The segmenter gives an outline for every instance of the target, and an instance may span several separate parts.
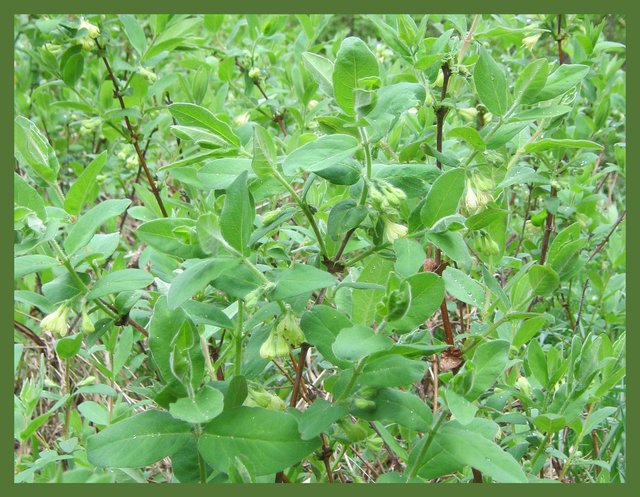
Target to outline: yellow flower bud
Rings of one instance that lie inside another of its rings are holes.
[[[261,72],[260,68],[256,67],[253,67],[249,70],[248,75],[251,79],[257,79],[261,76]]]
[[[81,18],[79,29],[86,29],[87,31],[87,36],[92,39],[94,39],[98,37],[100,33],[100,29],[95,25],[87,21],[83,18]]]
[[[146,68],[142,67],[141,66],[138,70],[138,74],[139,74],[145,78],[149,84],[153,84],[157,79],[157,75],[152,71]]]
[[[466,121],[471,121],[477,117],[478,111],[475,107],[471,107],[467,108],[463,108],[457,110],[462,119]]]

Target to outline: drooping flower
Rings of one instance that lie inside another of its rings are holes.
[[[393,243],[396,239],[404,237],[408,232],[407,226],[393,222],[389,218],[385,217],[384,220],[384,237],[389,243]]]
[[[473,211],[477,209],[479,205],[478,199],[472,186],[471,182],[467,177],[466,182],[466,193],[464,201],[464,204],[467,210]]]
[[[536,44],[541,36],[541,33],[536,33],[538,34],[531,35],[524,38],[523,37],[522,46],[527,49],[532,50],[533,48]]]
[[[292,312],[286,312],[284,317],[278,324],[276,328],[276,332],[282,335],[284,338],[291,346],[296,347],[300,346],[305,341],[305,337],[298,320]]]
[[[40,326],[43,331],[47,331],[56,336],[64,337],[68,333],[67,320],[67,316],[70,308],[65,304],[62,304],[52,313],[44,317],[40,323]]]
[[[267,339],[261,346],[259,352],[260,356],[264,359],[273,360],[279,357],[284,357],[288,356],[290,350],[289,345],[283,336],[274,328],[270,333]]]
[[[91,333],[95,331],[95,327],[86,310],[85,306],[83,306],[81,312],[81,326],[82,330],[86,333]]]

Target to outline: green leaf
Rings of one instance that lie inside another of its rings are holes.
[[[377,77],[379,73],[378,64],[376,57],[361,39],[354,37],[347,37],[343,41],[338,51],[332,76],[334,95],[337,103],[348,116],[355,116],[355,90],[360,87],[360,80],[372,77]]]
[[[120,15],[119,18],[124,28],[126,34],[133,48],[137,51],[138,55],[143,55],[147,46],[146,36],[143,29],[133,15]]]
[[[411,331],[423,323],[434,314],[434,313],[440,306],[445,294],[445,286],[442,278],[434,273],[428,272],[424,272],[408,276],[405,281],[409,284],[411,291],[411,303],[407,312],[404,317],[399,320],[389,323],[395,330],[403,332]]]
[[[223,396],[220,391],[209,386],[205,386],[192,398],[187,397],[179,399],[175,402],[170,404],[169,410],[172,417],[192,424],[205,423],[210,421],[221,413],[223,409]]]
[[[174,310],[170,310],[167,304],[166,297],[162,296],[158,298],[154,307],[152,317],[148,326],[149,340],[149,347],[154,363],[165,382],[170,383],[173,379],[173,375],[171,371],[170,358],[172,351],[172,343],[176,335],[186,320],[185,312],[180,308]]]
[[[382,298],[385,292],[384,290],[374,289],[359,289],[352,292],[353,311],[351,317],[356,324],[370,325],[375,317],[377,304]],[[385,285],[390,271],[393,271],[393,261],[376,256],[371,256],[357,279],[357,283],[372,283],[381,285]]]
[[[383,86],[377,92],[377,101],[374,108],[367,116],[367,120],[374,129],[369,139],[374,140],[386,134],[402,113],[411,108],[419,106],[423,104],[426,97],[426,93],[424,85],[418,83],[404,82]]]
[[[463,395],[469,401],[473,401],[493,386],[497,378],[503,371],[507,364],[510,345],[508,341],[495,339],[481,344],[476,350],[472,360],[473,368],[470,372],[472,377],[471,385]]]
[[[547,266],[533,265],[528,272],[528,278],[534,295],[547,296],[551,294],[560,284],[560,279],[557,273],[551,268]]]
[[[243,171],[252,172],[252,160],[243,158],[222,158],[208,161],[198,170],[197,177],[207,187],[214,190],[226,190],[237,178]]]
[[[498,149],[507,143],[525,128],[528,126],[528,123],[514,122],[516,123],[508,123],[501,126],[492,136],[487,139],[486,145],[487,149],[492,150]]]
[[[310,52],[303,52],[302,57],[305,63],[305,65],[318,84],[321,91],[332,98],[333,95],[333,86],[332,77],[334,69],[333,62],[320,55]]]
[[[447,292],[459,300],[477,308],[482,309],[485,301],[485,291],[483,286],[463,272],[453,267],[447,267],[444,271],[442,275]]]
[[[453,421],[444,425],[437,433],[423,460],[418,462],[419,466],[418,475],[429,480],[456,471],[466,466],[474,468],[499,483],[527,483],[527,479],[520,466],[511,454],[504,451],[496,444],[481,434],[461,426],[458,422]],[[418,445],[416,451],[422,446]]]
[[[308,172],[317,172],[346,162],[352,157],[359,146],[358,142],[352,135],[338,134],[326,135],[306,144],[295,150],[287,156],[282,165],[284,174],[290,176],[297,174],[300,170]]]
[[[406,238],[399,238],[394,241],[394,251],[396,255],[396,259],[394,267],[396,272],[403,276],[407,277],[415,274],[422,266],[426,258],[425,251],[419,242],[415,240]]]
[[[224,204],[220,216],[220,230],[222,235],[229,244],[241,253],[247,253],[249,246],[249,239],[253,230],[253,223],[255,215],[255,209],[252,197],[247,184],[248,173],[245,171],[239,175],[237,179],[227,188]]]
[[[553,105],[549,106],[536,108],[517,113],[510,119],[513,121],[526,121],[548,119],[560,116],[569,113],[572,109],[572,107],[564,105]]]
[[[463,168],[452,169],[442,174],[434,183],[428,193],[424,204],[421,210],[421,219],[424,227],[430,227],[443,217],[457,213],[459,201],[464,191],[465,185],[465,172]]]
[[[194,230],[196,222],[189,218],[163,218],[149,221],[137,227],[136,236],[143,242],[162,253],[170,254],[179,257],[187,259],[192,258],[203,258],[205,254],[195,239],[195,233],[193,242],[176,236],[176,230]]]
[[[486,147],[485,143],[479,132],[475,128],[469,127],[459,127],[451,129],[447,133],[447,138],[459,138],[463,140],[473,147],[476,151],[484,151]]]
[[[227,410],[241,406],[247,397],[248,393],[248,388],[246,378],[240,375],[235,375],[230,381],[226,392],[224,396],[224,409]]]
[[[132,468],[147,466],[175,453],[193,438],[192,431],[190,425],[181,421],[174,419],[169,413],[156,410],[150,410],[138,414],[110,426],[96,435],[89,436],[87,440],[87,456],[90,463],[99,467]]]
[[[274,170],[277,160],[277,154],[275,144],[269,132],[260,126],[256,124],[253,128],[253,158],[251,163],[251,167],[258,177],[267,176]]]
[[[389,338],[385,336],[376,334],[370,327],[362,325],[358,325],[351,327],[342,329],[336,338],[333,344],[332,349],[337,358],[355,362],[380,351],[387,350],[393,346],[393,341]]]
[[[542,58],[531,62],[523,69],[515,83],[514,92],[514,98],[525,104],[534,102],[536,97],[544,87],[547,80],[549,65],[547,59]]]
[[[41,220],[45,221],[47,218],[44,201],[41,195],[20,176],[16,173],[14,173],[14,186],[13,190],[14,196],[14,205],[28,208],[36,214]]]
[[[69,48],[62,56],[60,62],[60,67],[63,81],[69,86],[72,87],[77,83],[82,75],[84,68],[84,55],[81,49],[78,45],[76,45]]]
[[[474,82],[479,99],[486,106],[489,111],[498,116],[502,116],[506,112],[508,104],[507,99],[507,84],[505,75],[501,66],[495,62],[487,50],[480,46],[480,55],[473,74]]]
[[[536,172],[533,168],[519,165],[513,165],[507,172],[503,180],[496,188],[500,189],[517,184],[521,185],[530,184],[549,184],[550,180],[544,176]]]
[[[337,279],[327,272],[305,264],[294,263],[291,268],[280,270],[274,270],[275,280],[276,285],[269,298],[274,301],[286,299],[319,289],[332,286],[337,283]]]
[[[67,361],[71,359],[76,355],[77,355],[81,348],[83,336],[80,332],[77,334],[72,336],[68,336],[60,339],[56,342],[55,347],[56,353],[60,359]]]
[[[215,305],[211,303],[200,302],[191,300],[187,300],[181,304],[182,308],[196,325],[201,324],[205,324],[227,329],[232,328],[232,323],[225,313]]]
[[[478,409],[479,408],[460,395],[449,389],[446,389],[443,396],[452,415],[460,424],[464,426],[469,424],[473,420]]]
[[[106,275],[98,281],[87,295],[88,300],[96,299],[111,294],[148,287],[153,281],[153,276],[146,271],[139,269],[125,269],[123,270],[115,271]]]
[[[462,236],[459,232],[446,231],[441,233],[430,233],[426,236],[426,240],[442,250],[447,256],[458,263],[463,267],[470,267],[472,263],[468,248]]]
[[[351,321],[345,316],[337,310],[324,305],[316,305],[311,310],[304,313],[301,318],[300,325],[305,335],[307,341],[317,349],[323,357],[340,368],[347,368],[351,366],[351,362],[339,359],[335,355],[332,348],[333,343],[342,329],[352,326]]]
[[[212,281],[222,274],[236,266],[241,262],[237,258],[218,258],[201,260],[191,265],[177,276],[172,282],[167,295],[167,301],[170,309],[175,309],[193,296],[197,292],[203,289]]]
[[[371,399],[375,404],[375,408],[369,411],[360,409],[353,409],[353,413],[360,418],[372,421],[384,421],[393,422],[410,429],[420,432],[427,432],[432,424],[432,413],[427,404],[414,394],[407,392],[403,392],[396,389],[386,388],[380,390]]]
[[[368,209],[364,206],[357,205],[355,201],[351,199],[347,199],[337,203],[332,208],[327,223],[327,231],[332,240],[337,241],[340,235],[359,226],[368,214]]]
[[[552,413],[547,413],[535,417],[533,421],[535,425],[538,429],[544,433],[548,433],[550,434],[555,433],[563,429],[566,424],[566,420],[564,416],[558,414]]]
[[[544,353],[537,339],[529,342],[527,349],[527,362],[532,373],[544,388],[549,388],[549,381],[546,358]]]
[[[488,207],[478,213],[473,215],[466,219],[465,223],[468,229],[473,230],[479,230],[484,228],[496,221],[505,217],[508,215],[508,211],[491,207]]]
[[[95,183],[97,175],[99,174],[107,160],[107,153],[105,150],[91,162],[72,185],[65,197],[64,208],[68,213],[75,216],[79,215],[83,206],[88,200],[87,196],[91,193],[92,188]]]
[[[55,258],[43,255],[36,254],[32,255],[28,255],[14,258],[14,279],[22,278],[27,275],[35,272],[39,272],[58,265],[60,264]]]
[[[199,440],[198,449],[207,463],[219,471],[227,472],[236,455],[243,454],[251,465],[257,476],[273,474],[297,463],[320,447],[320,438],[304,441],[298,433],[298,424],[295,417],[290,414],[259,408],[239,407],[224,412],[212,421],[205,429]]]
[[[562,64],[548,77],[544,88],[532,99],[527,103],[533,103],[539,101],[546,101],[561,95],[571,89],[586,77],[590,69],[588,66],[576,64]]]
[[[303,440],[311,440],[317,437],[322,433],[327,433],[333,423],[348,414],[348,409],[341,405],[333,404],[321,398],[316,398],[310,406],[298,416],[298,425],[299,431]]]
[[[59,164],[53,149],[47,140],[32,121],[22,116],[17,116],[14,122],[14,153],[17,160],[22,166],[30,168],[34,173],[48,184],[51,185],[56,181],[59,168]]]
[[[214,114],[204,107],[189,103],[172,103],[168,108],[171,113],[181,126],[188,127],[194,127],[206,130],[221,138],[225,142],[235,148],[240,147],[240,142],[238,137],[225,122],[217,118]]]
[[[64,247],[68,255],[72,255],[78,250],[87,244],[101,225],[111,218],[122,214],[131,202],[129,199],[111,199],[100,203],[81,216],[70,230],[64,243]]]
[[[396,354],[390,354],[371,360],[367,363],[358,379],[360,384],[376,387],[397,387],[410,384],[422,378],[428,366],[426,362],[416,360],[412,360]]]
[[[516,332],[513,340],[512,345],[518,348],[528,343],[538,332],[546,322],[546,317],[542,316],[538,316],[527,320],[523,322]]]
[[[593,150],[601,150],[603,146],[593,141],[576,139],[560,139],[546,138],[528,144],[524,147],[526,152],[540,152],[552,149],[564,149],[571,148]]]

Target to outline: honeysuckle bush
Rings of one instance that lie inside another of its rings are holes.
[[[423,15],[345,16],[321,15],[133,15],[35,16],[15,17],[15,482],[621,482],[625,480],[625,52],[623,19],[614,16],[558,15]]]

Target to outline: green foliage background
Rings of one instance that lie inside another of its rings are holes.
[[[483,481],[625,481],[625,71],[624,21],[616,16],[439,16],[204,16],[16,16],[15,21],[15,396],[16,482],[62,482]]]

